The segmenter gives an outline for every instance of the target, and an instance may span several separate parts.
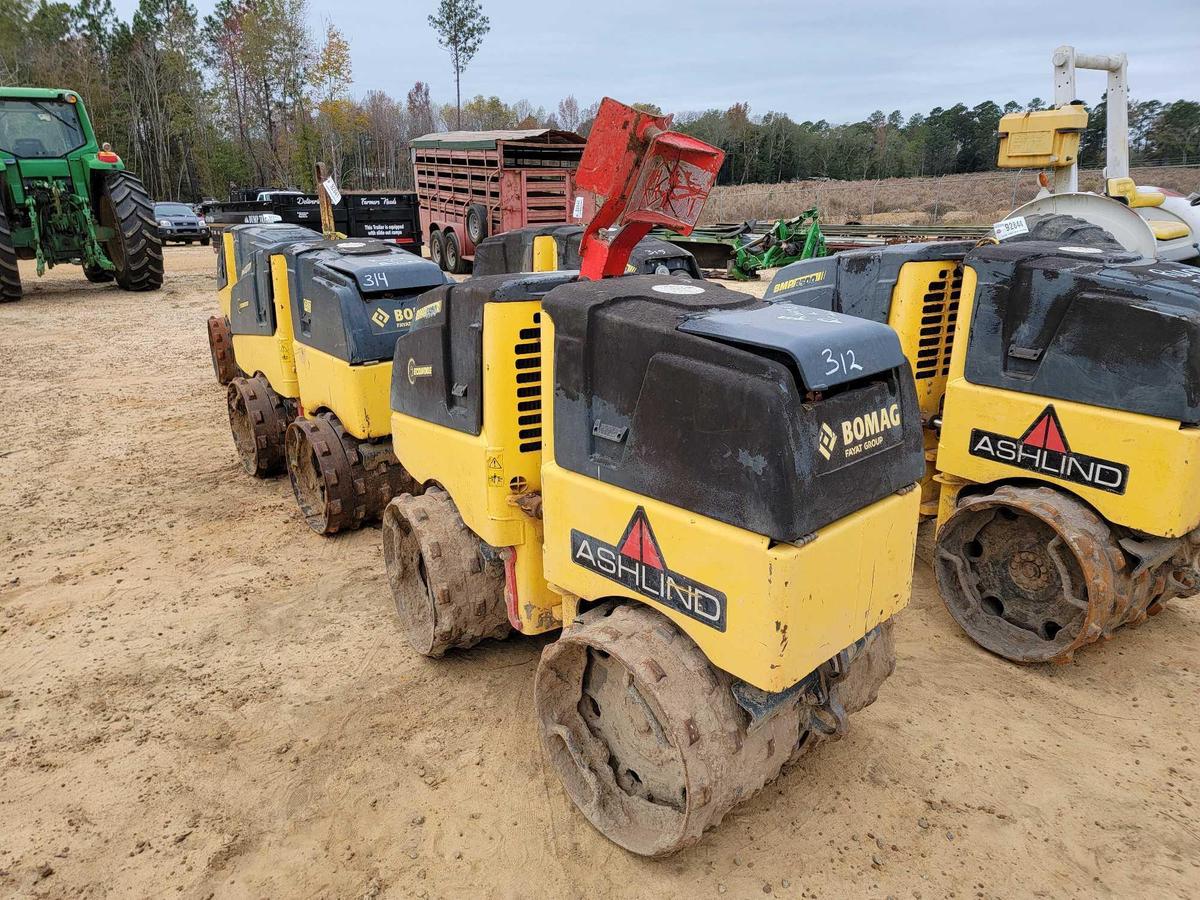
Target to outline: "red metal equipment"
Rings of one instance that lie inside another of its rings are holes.
[[[581,241],[581,277],[595,279],[623,274],[632,248],[654,227],[663,226],[686,236],[693,230],[724,159],[723,151],[684,134],[668,131],[672,117],[647,114],[607,97],[602,101],[577,173],[576,183],[602,200],[602,205],[587,225]]]
[[[531,225],[582,223],[592,213],[591,197],[581,197],[575,186],[575,172],[583,153],[585,138],[572,132],[549,129],[521,131],[452,132],[430,134],[413,140],[411,148],[420,219],[432,259],[448,271],[466,272],[465,261],[473,258],[475,246],[488,236]]]

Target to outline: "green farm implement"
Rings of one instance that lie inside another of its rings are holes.
[[[739,280],[755,280],[760,269],[780,267],[796,261],[826,255],[827,251],[817,208],[810,208],[794,218],[771,222],[748,221],[740,224],[725,224],[697,227],[688,237],[661,228],[651,231],[652,236],[672,242],[690,251],[703,269],[725,269],[729,277]]]

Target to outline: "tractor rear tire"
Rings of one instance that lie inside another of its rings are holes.
[[[727,812],[778,776],[782,768],[825,739],[841,737],[847,715],[873,702],[880,685],[892,672],[895,657],[890,621],[873,630],[835,673],[828,662],[818,669],[819,684],[829,699],[825,707],[803,690],[753,725],[735,698],[733,677],[712,665],[692,639],[663,615],[639,603],[609,602],[586,611],[542,654],[535,680],[535,706],[543,748],[570,798],[596,829],[623,848],[644,856],[666,856],[698,842],[706,829],[717,826]]]
[[[419,496],[405,494],[392,500],[385,511],[382,528],[385,564],[401,628],[414,650],[426,656],[440,657],[452,649],[467,649],[488,638],[504,639],[511,631],[505,600],[505,566],[498,553],[469,530],[447,492],[434,488]]]
[[[397,495],[418,490],[417,485],[392,453],[390,447],[360,440],[349,434],[334,415],[325,413],[313,418],[298,418],[288,426],[285,441],[285,453],[289,475],[295,497],[307,524],[315,533],[326,535],[359,528],[366,522],[379,519],[390,501]]]
[[[443,232],[439,231],[433,231],[430,236],[429,241],[429,252],[431,261],[435,263],[440,269],[445,270],[445,257],[444,252],[445,246],[444,241]]]
[[[466,274],[470,271],[467,262],[463,259],[457,237],[453,231],[445,231],[444,236],[444,269],[451,274]]]
[[[84,266],[84,273],[86,280],[91,283],[108,283],[113,281],[115,277],[114,272],[98,267]]]
[[[472,204],[467,208],[466,221],[466,233],[471,243],[476,246],[483,242],[489,235],[489,217],[487,207],[482,204]]]
[[[236,377],[229,382],[227,400],[231,430],[242,468],[253,477],[266,478],[281,474],[285,463],[284,448],[285,435],[289,424],[295,415],[292,404],[276,392],[262,374],[250,378]]]
[[[22,287],[15,249],[12,240],[11,230],[1,201],[0,204],[0,302],[12,302],[22,299]]]
[[[235,360],[231,332],[228,320],[223,316],[210,316],[207,323],[207,329],[211,360],[215,376],[220,385],[225,386],[241,374]]]
[[[1095,224],[1078,217],[1062,214],[1036,214],[1025,217],[1029,233],[1006,238],[1003,243],[1034,241],[1048,241],[1067,245],[1118,251],[1125,249],[1110,232]]]
[[[122,289],[130,291],[146,291],[160,289],[163,279],[163,247],[154,216],[152,203],[140,179],[125,170],[106,173],[99,201],[99,221],[102,226],[112,229],[113,237],[105,243],[105,250],[115,266],[115,279]]]

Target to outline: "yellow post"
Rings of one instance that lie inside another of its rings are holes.
[[[557,271],[558,267],[557,254],[557,243],[552,236],[543,235],[534,238],[533,247],[533,272],[544,272]]]

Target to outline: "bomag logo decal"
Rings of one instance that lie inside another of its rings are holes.
[[[796,277],[777,284],[771,289],[773,294],[789,290],[801,285],[815,284],[824,280],[826,276],[826,272],[823,270]]]
[[[864,414],[836,419],[821,424],[817,439],[818,454],[830,464],[824,467],[824,471],[833,471],[893,446],[902,437],[902,419],[899,403],[893,402]]]
[[[571,550],[574,563],[659,604],[703,623],[724,633],[726,627],[726,594],[669,569],[643,507],[637,507],[617,545],[610,544],[575,529],[571,530]]]
[[[402,330],[410,327],[414,319],[414,309],[410,307],[399,307],[390,311],[383,307],[377,307],[369,318],[379,330]]]
[[[818,445],[818,450],[825,460],[830,460],[833,452],[837,445],[837,435],[827,423],[822,423],[819,436]]]
[[[889,406],[841,422],[842,440],[848,446],[856,442],[867,442],[868,448],[882,442],[881,432],[901,427],[901,420],[898,402]]]
[[[1130,468],[1125,464],[1076,452],[1071,449],[1064,430],[1053,405],[1048,405],[1019,438],[972,428],[968,452],[974,456],[1115,494],[1125,494]]]
[[[439,300],[421,307],[416,310],[414,318],[419,321],[436,316],[441,312],[442,306],[442,302]]]
[[[407,377],[410,384],[415,384],[416,379],[420,377],[428,377],[433,375],[433,367],[430,365],[419,365],[415,363],[414,359],[410,358],[407,364]]]

